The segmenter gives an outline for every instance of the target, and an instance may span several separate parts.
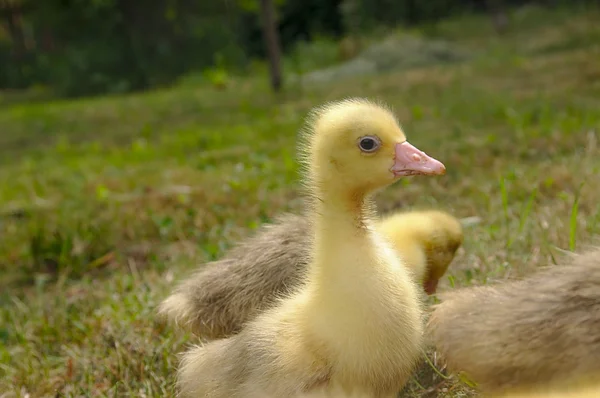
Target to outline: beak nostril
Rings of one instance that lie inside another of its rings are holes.
[[[423,174],[424,175],[441,175],[445,174],[445,168],[442,163],[426,154],[405,141],[405,142],[396,144],[395,151],[395,157],[394,164],[391,169],[396,177],[402,176]]]

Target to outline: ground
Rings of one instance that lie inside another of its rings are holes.
[[[395,109],[411,142],[446,164],[447,174],[440,178],[407,178],[378,196],[381,213],[398,208],[440,208],[460,217],[478,216],[482,222],[466,230],[466,240],[440,290],[523,276],[539,266],[559,262],[565,251],[585,249],[600,231],[599,178],[600,162],[600,12],[596,9],[546,11],[528,8],[513,12],[511,29],[503,35],[494,34],[490,21],[483,17],[460,17],[417,30],[421,37],[441,38],[469,51],[473,55],[466,61],[420,66],[311,86],[293,83],[284,94],[274,95],[267,90],[265,75],[229,79],[227,87],[191,84],[140,94],[71,101],[3,102],[0,108],[0,397],[93,396],[172,397],[177,354],[191,339],[154,319],[156,306],[194,265],[219,257],[230,245],[283,210],[298,211],[301,204],[295,155],[296,132],[310,106],[352,95],[383,99]],[[409,396],[470,396],[466,381],[448,375],[432,353],[431,365],[425,364],[405,395]]]

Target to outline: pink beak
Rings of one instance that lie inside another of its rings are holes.
[[[439,161],[429,156],[406,141],[395,145],[395,153],[394,164],[390,170],[397,177],[415,175],[444,175],[446,171],[445,166]]]

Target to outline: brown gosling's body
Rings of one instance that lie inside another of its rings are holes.
[[[480,385],[483,391],[499,392],[578,383],[583,378],[594,378],[600,376],[600,249],[595,249],[575,256],[563,265],[549,267],[521,280],[448,292],[443,297],[443,303],[435,307],[429,321],[428,332],[437,350],[447,362],[449,369],[456,371],[464,371],[468,377]]]
[[[583,383],[584,384],[578,383],[559,388],[546,387],[540,388],[536,388],[530,391],[512,392],[505,394],[492,396],[488,398],[596,398],[600,397],[600,385],[597,380],[595,382]]]
[[[206,339],[222,338],[239,332],[245,323],[270,306],[279,297],[287,294],[299,286],[305,275],[311,246],[309,219],[304,216],[285,214],[278,217],[272,224],[263,226],[252,236],[242,241],[221,259],[204,265],[177,286],[172,294],[160,305],[159,314],[182,328]],[[376,227],[390,242],[413,273],[416,280],[423,285],[429,295],[435,291],[439,279],[443,276],[463,241],[463,231],[459,220],[445,212],[432,210],[393,213],[383,217],[376,222]]]
[[[310,230],[314,238],[305,283],[245,325],[238,334],[192,348],[184,354],[178,374],[178,387],[182,396],[220,398],[298,397],[304,394],[340,392],[376,397],[395,397],[411,375],[422,349],[423,328],[420,289],[391,246],[374,228],[372,194],[402,176],[418,174],[442,175],[446,171],[442,164],[409,144],[392,113],[363,99],[329,104],[315,112],[306,146],[304,161],[307,166],[305,181],[311,195]]]

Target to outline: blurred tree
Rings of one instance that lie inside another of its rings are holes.
[[[267,49],[272,89],[278,92],[281,88],[282,82],[281,59],[281,53],[277,26],[275,18],[275,12],[273,2],[270,0],[260,0],[262,25],[265,45]]]
[[[0,84],[2,80],[14,80],[17,86],[21,85],[24,79],[22,71],[20,67],[23,58],[26,52],[26,47],[22,21],[23,3],[18,0],[0,0],[0,15],[8,33],[10,46],[6,52],[5,56],[0,59],[4,58],[7,65],[10,62],[14,67],[7,70],[4,74],[4,79],[0,78]]]
[[[497,33],[504,33],[507,28],[509,23],[507,14],[505,8],[505,3],[501,0],[485,0],[486,4],[486,7],[491,14],[494,27]]]

